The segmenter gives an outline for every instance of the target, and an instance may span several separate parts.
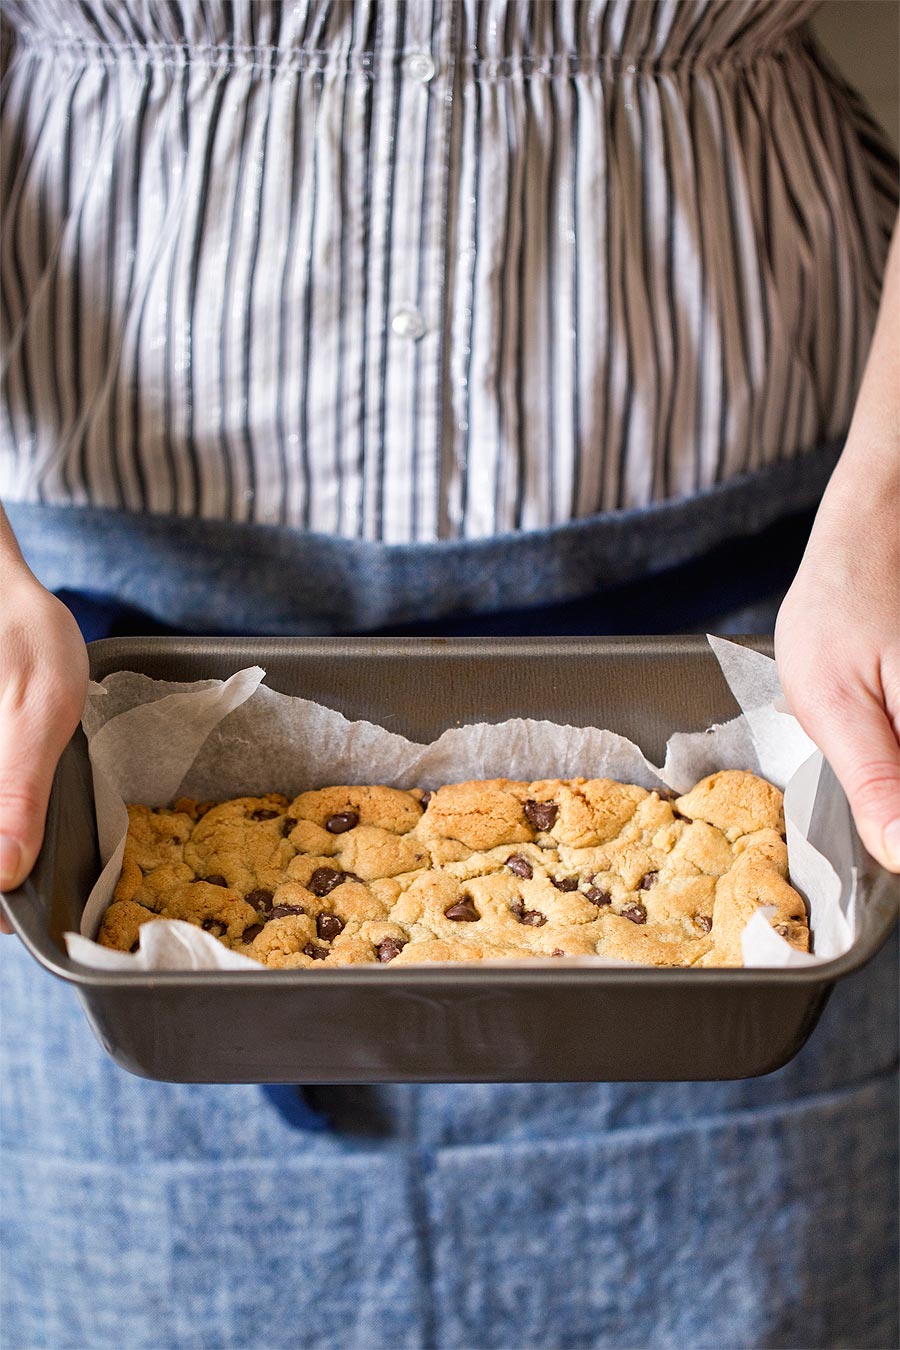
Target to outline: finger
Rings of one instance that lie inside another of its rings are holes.
[[[868,692],[835,687],[814,704],[798,711],[798,719],[829,761],[847,795],[858,831],[867,850],[888,870],[900,873],[900,745],[891,722],[882,705]]]
[[[5,716],[0,723],[0,891],[10,891],[22,883],[34,866],[42,841],[50,792],[56,765],[65,743],[58,735],[36,735],[27,716]]]

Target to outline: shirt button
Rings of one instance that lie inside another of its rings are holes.
[[[394,334],[400,337],[416,340],[422,337],[426,331],[426,325],[423,317],[415,308],[404,308],[395,312],[391,322],[391,327]]]
[[[410,77],[423,83],[430,81],[436,73],[436,65],[429,52],[413,52],[406,59],[406,71]]]

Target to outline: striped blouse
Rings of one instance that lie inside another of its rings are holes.
[[[811,450],[846,429],[872,329],[896,195],[896,165],[859,100],[823,62],[803,23],[813,5],[772,0],[352,0],[204,0],[4,0],[4,20],[15,31],[2,90],[2,396],[0,400],[0,495],[11,501],[272,525],[385,544],[480,539],[683,498]]]

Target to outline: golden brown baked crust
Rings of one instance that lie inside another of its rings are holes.
[[[769,921],[795,949],[808,950],[809,936],[804,901],[788,882],[781,792],[749,772],[727,770],[709,776],[680,798],[605,779],[544,780],[528,783],[503,779],[447,785],[431,793],[376,786],[340,786],[302,793],[291,802],[277,793],[213,803],[180,799],[171,810],[132,805],[121,877],[100,929],[101,945],[134,951],[142,923],[164,916],[199,924],[224,944],[274,968],[583,955],[600,955],[659,966],[740,966],[742,929],[757,908],[768,906]]]

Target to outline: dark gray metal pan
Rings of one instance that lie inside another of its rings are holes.
[[[19,936],[39,963],[74,986],[98,1039],[120,1065],[139,1075],[173,1081],[220,1082],[510,1081],[727,1079],[768,1073],[788,1061],[807,1040],[835,983],[868,962],[887,938],[897,918],[896,885],[859,847],[859,864],[868,896],[862,930],[851,952],[820,967],[799,970],[517,969],[357,967],[342,971],[108,973],[89,969],[67,958],[61,934],[75,928],[99,867],[86,739],[77,732],[56,774],[45,843],[32,878],[3,905]],[[698,730],[736,714],[737,708],[703,637],[549,639],[112,639],[89,646],[93,679],[125,668],[170,681],[223,678],[255,662],[267,669],[267,683],[426,743],[456,724],[528,716],[572,724],[606,726],[634,739],[654,762],[661,762],[666,738],[676,730]],[[749,640],[757,649],[770,652],[768,640]]]

